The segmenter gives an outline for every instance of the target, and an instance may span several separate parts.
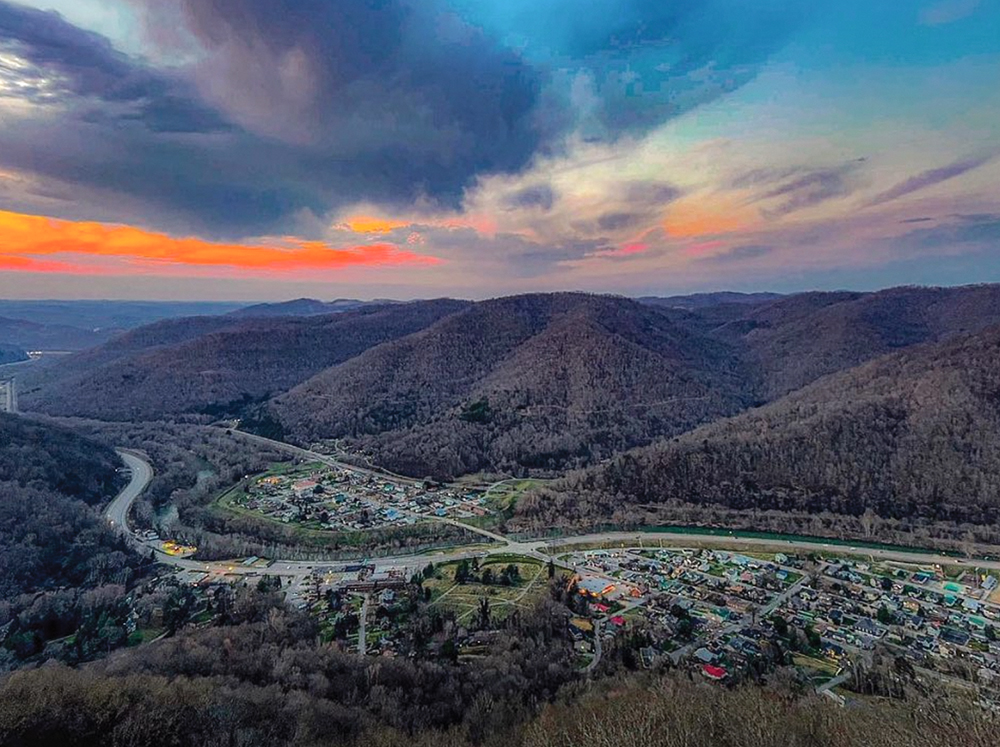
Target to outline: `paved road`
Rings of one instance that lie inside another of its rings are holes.
[[[494,543],[491,547],[452,552],[435,551],[412,555],[378,558],[378,564],[399,566],[412,572],[426,566],[429,562],[478,558],[501,553],[523,554],[546,562],[572,545],[608,543],[626,546],[643,544],[668,547],[710,546],[733,548],[767,547],[793,551],[823,551],[831,554],[853,552],[883,559],[920,564],[949,564],[964,562],[976,567],[1000,570],[1000,561],[965,561],[929,552],[854,548],[808,540],[781,540],[654,532],[607,532],[552,539],[515,541],[486,530],[466,527],[490,538]],[[132,474],[130,482],[108,506],[104,514],[112,525],[128,533],[133,545],[140,551],[153,553],[157,560],[180,569],[222,575],[259,575],[262,569],[243,566],[240,560],[202,561],[167,555],[160,550],[159,544],[140,541],[128,527],[128,515],[133,502],[143,491],[152,477],[152,466],[137,452],[118,450]],[[291,561],[276,560],[265,572],[269,575],[302,579],[318,567],[335,569],[357,562]],[[283,445],[288,450],[298,452],[310,458],[320,457],[342,466],[334,460],[297,447]],[[277,445],[280,443],[245,434],[251,438]]]
[[[130,537],[135,538],[130,530],[127,521],[129,512],[134,501],[145,489],[153,477],[153,470],[150,464],[136,453],[121,449],[117,451],[131,473],[130,481],[108,506],[105,510],[105,516],[109,523],[118,530],[124,532]]]
[[[785,550],[859,555],[914,564],[967,565],[971,567],[1000,570],[1000,561],[960,559],[923,550],[903,551],[847,546],[810,539],[788,540],[733,536],[638,531],[634,532],[608,532],[568,537],[545,541],[511,542],[511,548],[515,545],[528,547],[547,548],[554,555],[560,548],[577,544],[604,543],[620,543],[624,546],[646,542],[652,546],[675,547],[706,546],[734,548],[748,548],[763,547]]]

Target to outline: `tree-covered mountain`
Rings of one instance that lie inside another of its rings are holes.
[[[30,350],[48,350],[57,351],[80,350],[106,342],[117,334],[120,330],[93,330],[62,324],[47,324],[15,318],[0,317],[0,342],[8,345]]]
[[[900,287],[872,293],[805,293],[786,297],[771,303],[751,306],[737,318],[726,321],[711,331],[712,337],[742,346],[747,367],[756,373],[759,401],[769,401],[801,387],[827,374],[846,369],[914,344],[943,340],[955,335],[978,331],[1000,322],[1000,285],[979,285],[951,288]]]
[[[240,318],[214,316],[165,321],[134,330],[101,347],[75,355],[26,376],[21,385],[21,409],[34,409],[52,414],[89,416],[113,420],[146,419],[181,413],[225,413],[233,408],[284,391],[324,369],[356,355],[377,344],[412,333],[465,306],[463,302],[443,300],[410,305],[367,307],[351,312],[316,317]]]
[[[548,494],[529,499],[520,506],[525,521],[545,515],[551,522],[564,521],[574,514],[581,519],[606,519],[632,506],[655,512],[662,507],[699,506],[714,510],[816,514],[824,512],[849,516],[992,526],[1000,517],[1000,325],[981,332],[909,348],[820,380],[770,404],[620,456],[600,467],[570,475]]]
[[[244,415],[271,434],[302,442],[341,437],[383,465],[412,474],[445,476],[486,469],[519,473],[580,466],[778,398],[825,376],[917,344],[944,340],[1000,323],[1000,285],[954,288],[899,288],[873,293],[806,293],[789,296],[696,296],[659,304],[583,294],[536,294],[473,303],[447,300],[365,306],[333,314],[264,317],[216,316],[164,321],[134,330],[106,344],[22,373],[19,385],[21,409],[117,420]]]
[[[251,305],[230,312],[230,316],[247,317],[298,316],[309,316],[339,313],[356,309],[369,305],[387,305],[399,302],[385,300],[369,301],[364,301],[352,299],[338,299],[327,302],[310,298],[301,298],[283,302],[265,303]]]
[[[93,507],[113,497],[123,482],[117,471],[122,462],[113,451],[62,428],[30,421],[14,415],[0,414],[0,600],[24,592],[67,585],[97,584],[124,571],[127,575],[132,564],[123,544],[109,531]]]
[[[551,469],[589,462],[662,434],[678,433],[700,423],[741,409],[743,384],[732,349],[679,327],[656,310],[624,298],[575,294],[551,294],[510,297],[479,303],[416,334],[379,347],[320,374],[273,401],[272,410],[290,435],[304,442],[326,437],[348,437],[375,454],[375,461],[406,472],[451,475],[483,469],[514,470],[536,467]]]

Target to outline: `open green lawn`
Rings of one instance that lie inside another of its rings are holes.
[[[520,580],[516,585],[504,586],[497,584],[486,585],[476,582],[461,584],[455,583],[455,572],[459,564],[453,561],[436,566],[434,578],[424,580],[424,587],[431,589],[431,603],[440,608],[454,613],[459,622],[467,622],[478,613],[480,601],[484,597],[489,600],[492,620],[496,621],[505,619],[517,610],[528,610],[541,598],[548,593],[548,578],[545,567],[534,559],[511,555],[507,556],[494,556],[483,561],[481,568],[490,567],[498,576],[500,570],[510,564],[516,565],[520,574]]]
[[[491,510],[502,512],[513,510],[518,500],[525,492],[545,485],[549,481],[537,479],[511,479],[491,486],[486,493],[487,503]]]
[[[837,664],[828,660],[800,654],[793,655],[793,664],[814,673],[813,682],[814,686],[821,684],[835,676],[839,668]]]

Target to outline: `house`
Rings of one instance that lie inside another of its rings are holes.
[[[716,654],[704,647],[701,647],[694,652],[694,656],[702,662],[709,664],[716,660]]]
[[[657,650],[652,647],[645,647],[640,650],[640,658],[643,668],[648,669],[652,668],[655,663],[658,654]]]
[[[861,633],[869,636],[878,638],[884,634],[884,630],[872,620],[868,618],[861,618],[855,623],[854,628]]]
[[[589,577],[581,579],[577,584],[581,594],[596,597],[605,596],[613,592],[616,588],[614,584],[607,581],[607,580],[596,577]]]
[[[702,671],[703,675],[712,680],[717,681],[724,679],[728,674],[727,669],[709,664],[702,664]]]

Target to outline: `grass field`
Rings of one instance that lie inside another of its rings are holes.
[[[511,511],[516,505],[518,499],[527,491],[545,485],[548,481],[536,479],[513,479],[492,485],[486,492],[487,502],[491,509],[500,512]]]
[[[491,568],[496,573],[509,565],[516,565],[520,575],[520,581],[514,585],[504,586],[498,584],[486,585],[476,582],[457,584],[454,577],[459,564],[453,561],[436,565],[434,577],[424,580],[424,587],[431,589],[431,604],[445,611],[453,612],[459,623],[469,622],[478,612],[481,598],[489,600],[492,621],[499,621],[505,619],[518,610],[528,610],[541,598],[548,593],[548,578],[545,566],[535,559],[512,555],[497,555],[484,560],[480,568]]]

